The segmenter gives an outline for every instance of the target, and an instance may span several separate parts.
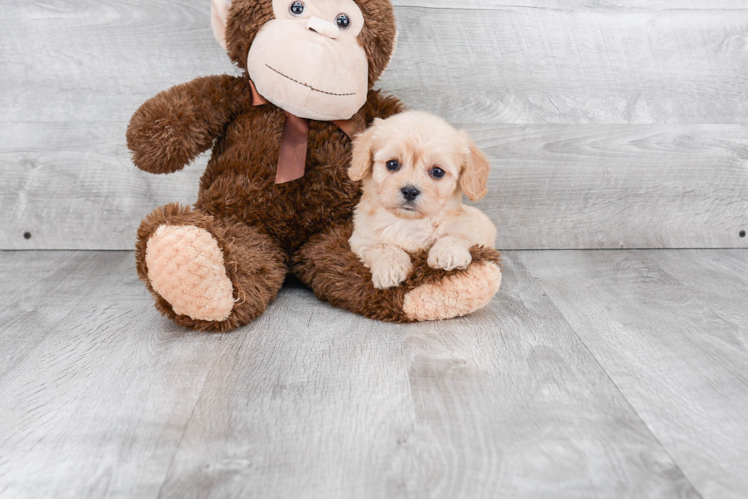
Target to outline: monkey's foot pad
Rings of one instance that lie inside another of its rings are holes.
[[[176,314],[188,316],[194,320],[215,321],[225,321],[234,307],[233,286],[225,271],[223,253],[212,235],[204,229],[193,226],[181,226],[161,225],[148,240],[145,258],[149,279],[154,290],[169,303]]]
[[[467,272],[445,278],[442,282],[419,286],[407,294],[404,299],[403,309],[410,318],[419,321],[426,321],[452,318],[462,316],[480,309],[489,303],[498,290],[501,283],[501,272],[498,266],[488,261],[468,267]]]

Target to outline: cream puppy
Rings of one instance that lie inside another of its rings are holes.
[[[448,270],[467,268],[471,262],[470,246],[479,245],[494,248],[497,229],[487,216],[475,208],[462,205],[463,192],[473,201],[483,198],[487,192],[489,162],[465,131],[457,131],[442,119],[424,112],[411,111],[396,115],[386,120],[376,119],[370,128],[355,139],[349,175],[353,181],[363,180],[363,196],[354,213],[354,231],[349,241],[352,250],[371,271],[374,286],[383,289],[397,286],[406,279],[412,267],[409,253],[429,249],[428,266]]]

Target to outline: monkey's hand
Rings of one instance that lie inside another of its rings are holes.
[[[134,113],[127,130],[127,145],[131,151],[134,164],[142,170],[158,174],[175,172],[183,168],[200,154],[210,148],[215,138],[223,131],[225,127],[251,98],[250,90],[243,79],[226,75],[199,78],[160,93],[147,101]]]

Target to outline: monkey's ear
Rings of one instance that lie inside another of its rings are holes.
[[[228,15],[231,4],[230,0],[211,0],[211,25],[216,39],[223,49],[226,50],[226,39],[225,37]]]
[[[490,165],[486,156],[477,146],[469,135],[463,131],[462,134],[466,144],[468,152],[463,165],[460,179],[460,183],[464,192],[470,200],[477,201],[483,198],[488,192],[488,182]]]
[[[373,154],[375,126],[380,119],[376,119],[374,124],[368,129],[354,138],[353,144],[352,161],[348,171],[349,178],[354,181],[359,181],[365,178],[368,174],[373,164]]]
[[[399,37],[399,32],[396,28],[393,43],[393,47],[388,59],[388,60],[383,70],[382,69],[382,74],[384,74],[391,63],[393,59],[398,45]]]

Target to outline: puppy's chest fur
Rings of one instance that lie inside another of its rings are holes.
[[[446,236],[444,217],[441,213],[435,217],[420,219],[408,219],[400,218],[383,209],[379,209],[372,213],[368,213],[356,211],[355,223],[358,234],[373,243],[395,245],[408,252],[429,249],[437,240]]]

